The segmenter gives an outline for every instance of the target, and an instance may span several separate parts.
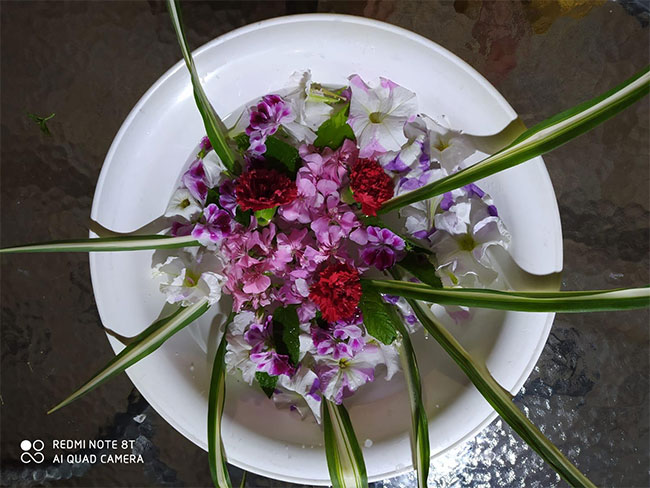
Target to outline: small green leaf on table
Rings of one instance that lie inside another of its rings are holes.
[[[46,135],[51,136],[51,133],[48,126],[47,127],[47,122],[55,116],[55,113],[53,113],[48,116],[43,117],[29,112],[27,114],[29,118],[36,122],[39,126],[40,130]]]

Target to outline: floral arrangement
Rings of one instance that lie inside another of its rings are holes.
[[[196,101],[208,134],[200,142],[197,157],[183,174],[165,213],[172,223],[164,235],[107,237],[2,248],[1,252],[100,251],[154,249],[153,270],[168,301],[179,308],[129,341],[115,358],[74,393],[51,410],[56,411],[144,357],[228,295],[233,309],[222,329],[210,384],[208,430],[209,460],[215,487],[231,486],[220,430],[227,373],[237,375],[250,384],[256,383],[276,404],[314,417],[322,426],[331,481],[335,487],[368,486],[363,457],[343,401],[380,373],[389,378],[401,368],[405,375],[411,404],[413,461],[420,487],[425,487],[430,459],[427,416],[423,406],[419,373],[409,334],[421,326],[446,350],[505,421],[572,486],[593,486],[512,403],[510,395],[460,345],[438,320],[443,312],[458,322],[470,318],[473,307],[527,311],[581,312],[649,307],[650,288],[569,292],[504,291],[508,284],[497,271],[488,250],[495,246],[507,249],[511,238],[491,197],[473,182],[542,154],[599,124],[649,92],[650,76],[647,69],[613,90],[528,130],[506,147],[476,164],[467,163],[475,150],[469,139],[444,120],[435,120],[418,112],[415,94],[384,77],[369,86],[358,74],[351,75],[347,86],[334,87],[313,82],[309,72],[295,74],[292,89],[265,95],[243,111],[229,130],[213,110],[201,86],[183,31],[178,4],[170,0],[168,7],[192,81]],[[382,219],[382,215],[396,210],[398,219]]]
[[[460,169],[474,150],[459,132],[450,130],[417,111],[416,95],[384,78],[372,89],[357,74],[350,77],[350,86],[332,90],[312,82],[308,71],[295,77],[300,85],[284,96],[269,93],[243,112],[233,130],[247,169],[236,178],[228,173],[205,136],[196,159],[184,174],[165,215],[174,219],[169,232],[174,236],[192,235],[202,246],[181,251],[156,251],[155,269],[168,302],[190,307],[205,298],[215,304],[224,293],[232,297],[234,317],[227,332],[225,362],[228,371],[238,371],[248,384],[256,380],[275,402],[303,412],[309,409],[320,421],[321,397],[340,405],[343,399],[374,378],[376,366],[384,364],[388,379],[400,368],[394,333],[364,323],[361,277],[371,271],[384,272],[400,265],[418,276],[420,266],[427,266],[437,285],[435,269],[447,281],[489,286],[498,278],[485,251],[492,245],[507,247],[510,238],[489,196],[472,183],[427,203],[429,210],[412,205],[404,208],[406,227],[401,235],[372,219],[385,201]],[[409,329],[420,324],[404,298],[387,295],[383,299],[396,306]],[[457,307],[450,312],[459,320],[467,319],[469,310]],[[423,249],[438,261],[418,258],[414,248]],[[342,123],[332,130],[328,124],[339,117]]]

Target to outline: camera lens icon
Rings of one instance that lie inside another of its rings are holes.
[[[36,440],[32,441],[28,440],[24,440],[20,442],[20,447],[23,452],[20,457],[21,461],[26,464],[32,462],[39,464],[43,462],[45,457],[43,453],[41,452],[44,448],[44,442],[41,440]],[[31,452],[33,449],[33,453]]]

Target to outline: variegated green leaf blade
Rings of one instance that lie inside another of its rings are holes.
[[[178,0],[166,0],[167,6],[172,22],[182,53],[185,62],[189,72],[192,84],[195,101],[204,123],[207,134],[212,146],[224,165],[230,173],[236,174],[239,169],[239,165],[236,159],[235,154],[228,144],[226,136],[227,130],[225,126],[213,108],[201,84],[185,34],[182,19],[180,5]]]
[[[171,315],[152,324],[144,333],[139,335],[137,340],[131,343],[112,359],[107,365],[67,398],[48,411],[49,414],[65,406],[89,392],[114,376],[124,371],[129,367],[156,350],[169,338],[195,320],[209,309],[207,298],[191,306],[181,308]]]
[[[367,488],[368,484],[364,459],[355,434],[347,411],[343,405],[338,405],[328,400],[322,399],[322,414],[326,455],[330,477],[333,488]]]
[[[398,331],[401,336],[398,340],[398,351],[408,390],[410,403],[412,424],[411,431],[411,447],[414,467],[417,474],[418,488],[426,488],[430,464],[430,449],[427,413],[423,402],[421,382],[416,356],[411,343],[408,331],[401,321],[399,321]]]
[[[211,378],[208,408],[208,440],[209,462],[212,479],[215,487],[219,488],[232,487],[231,482],[227,468],[226,458],[221,435],[221,423],[226,394],[225,380],[226,370],[225,361],[226,345],[227,347],[226,331],[224,330],[214,361]]]
[[[161,235],[151,235],[149,236],[127,236],[109,237],[54,241],[16,246],[0,249],[0,254],[21,253],[71,252],[105,252],[159,249],[169,249],[196,246],[200,244],[191,236],[172,237]]]
[[[440,304],[528,312],[559,312],[568,313],[625,310],[650,307],[650,287],[584,291],[534,292],[508,291],[485,289],[457,288],[434,288],[424,284],[407,282],[396,280],[363,280],[370,286],[383,293]]]
[[[497,412],[529,446],[539,454],[554,470],[572,486],[577,487],[595,488],[594,484],[569,461],[513,403],[510,393],[501,387],[491,375],[485,366],[478,365],[469,354],[443,326],[430,314],[426,312],[420,303],[411,299],[407,300],[417,317],[429,333],[444,349],[464,372],[481,394]]]
[[[493,155],[467,168],[408,193],[396,197],[384,203],[379,213],[384,213],[403,207],[412,203],[434,197],[522,163],[552,150],[598,125],[648,94],[650,87],[650,77],[649,68],[642,71],[622,84],[600,96],[561,113],[529,129],[511,144]]]

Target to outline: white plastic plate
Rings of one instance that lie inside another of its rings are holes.
[[[254,98],[285,87],[292,72],[311,69],[314,81],[342,86],[350,74],[357,73],[372,84],[381,75],[417,93],[420,111],[433,116],[446,115],[454,126],[476,136],[497,133],[517,116],[507,102],[484,78],[456,56],[421,36],[382,22],[348,16],[315,14],[278,18],[243,27],[206,44],[194,53],[200,76],[217,112],[226,115]],[[204,132],[185,66],[178,62],[151,87],[129,114],[109,150],[97,185],[91,217],[111,230],[127,233],[163,215],[170,196]],[[278,410],[260,391],[229,378],[223,429],[225,447],[229,462],[247,470],[280,480],[317,485],[329,484],[320,428],[311,421],[302,421],[290,411]],[[171,338],[163,347],[128,370],[131,380],[158,413],[192,442],[206,449],[207,392],[215,339],[209,334],[214,312]],[[522,268],[542,275],[562,268],[561,228],[553,189],[541,157],[479,183],[492,195],[513,237],[511,253]],[[434,456],[476,434],[494,418],[494,412],[435,342],[420,335],[414,338],[423,380],[430,425],[431,450]],[[554,315],[479,311],[471,322],[449,328],[476,357],[485,358],[493,375],[507,389],[516,393],[530,373],[547,339]],[[391,381],[377,380],[346,402],[359,440],[363,449],[370,481],[405,473],[411,465],[408,431],[410,422],[407,396],[401,374]],[[150,273],[151,251],[91,254],[90,265],[97,306],[104,325],[126,336],[138,334],[160,315],[165,301]],[[112,348],[118,352],[123,346],[109,336]],[[222,319],[227,307],[216,311]]]

